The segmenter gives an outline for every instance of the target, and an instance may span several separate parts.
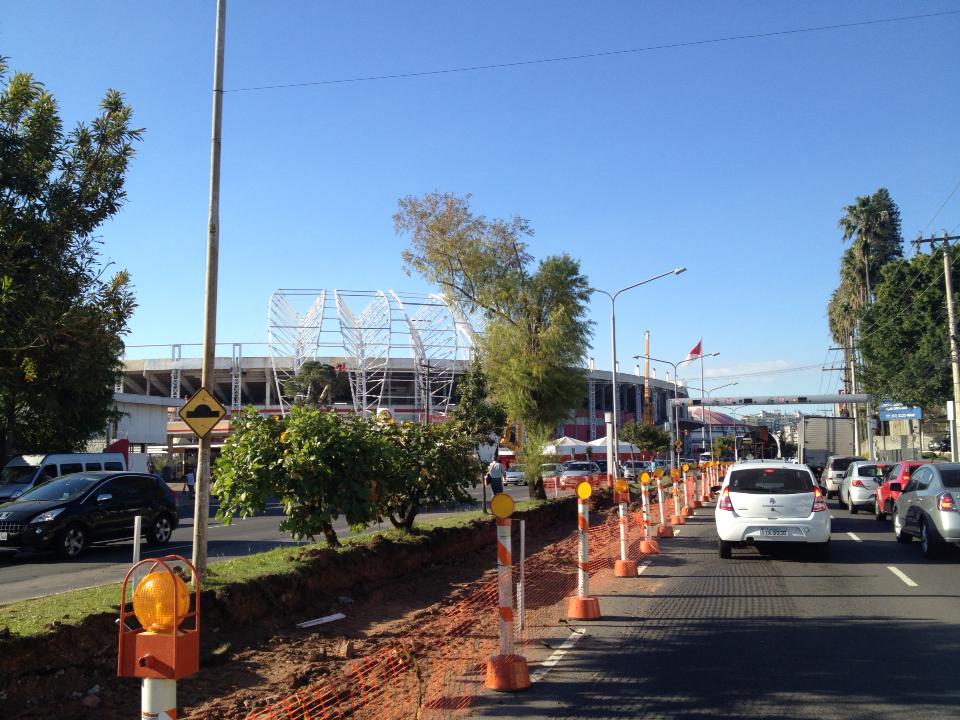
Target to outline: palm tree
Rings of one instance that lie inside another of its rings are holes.
[[[886,188],[880,188],[873,195],[857,197],[855,203],[844,207],[844,214],[837,223],[843,234],[842,241],[851,240],[852,260],[863,269],[863,280],[861,284],[858,271],[849,273],[850,279],[859,290],[863,300],[858,310],[871,302],[871,275],[888,262],[902,256],[902,242],[899,209]]]
[[[346,381],[345,374],[340,372],[331,365],[314,361],[306,361],[300,367],[297,375],[287,380],[284,386],[284,393],[289,397],[293,397],[297,403],[317,408],[331,406],[334,397],[345,385]]]

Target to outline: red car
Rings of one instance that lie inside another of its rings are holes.
[[[877,520],[884,520],[892,511],[896,501],[909,480],[914,469],[926,464],[930,464],[930,461],[902,461],[893,465],[884,476],[883,481],[877,488],[875,499],[875,514]],[[899,486],[895,489],[891,488],[892,483]]]

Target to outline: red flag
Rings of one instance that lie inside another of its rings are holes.
[[[698,342],[688,354],[686,358],[686,361],[692,360],[701,356],[702,354],[702,337]]]

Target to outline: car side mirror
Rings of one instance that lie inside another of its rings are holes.
[[[112,494],[108,493],[103,493],[98,495],[96,499],[97,503],[100,503],[112,500],[113,498]]]
[[[902,487],[900,483],[896,482],[891,482],[889,488],[891,492],[900,492],[902,491]]]

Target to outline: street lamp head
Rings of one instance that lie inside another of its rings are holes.
[[[682,273],[686,272],[687,268],[685,267],[679,267],[672,270],[673,274],[678,275]]]

